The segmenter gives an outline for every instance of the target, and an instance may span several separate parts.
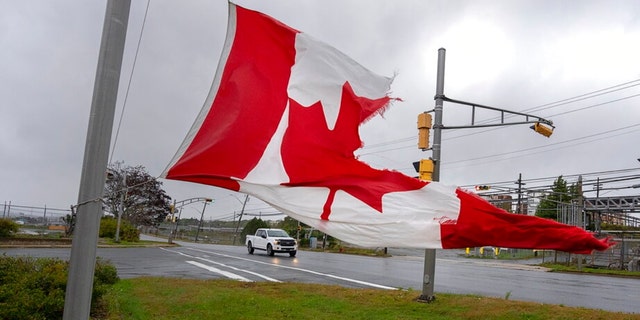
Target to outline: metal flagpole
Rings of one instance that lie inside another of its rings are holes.
[[[130,0],[109,0],[107,4],[93,94],[78,198],[76,227],[72,243],[63,317],[64,320],[81,319],[89,319],[96,257],[96,252],[100,219],[102,215],[102,199],[115,110],[120,75],[130,8]]]

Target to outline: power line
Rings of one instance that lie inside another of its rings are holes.
[[[132,68],[128,81],[123,102],[123,105],[119,119],[115,134],[114,139],[113,145],[111,150],[111,154],[109,158],[109,163],[111,163],[113,158],[114,153],[116,148],[118,138],[126,107],[131,85],[141,44],[143,34],[146,23],[147,16],[150,3],[150,0],[148,0],[147,3],[143,19],[142,25],[135,52],[133,61]]]
[[[445,164],[446,165],[472,161],[480,160],[497,157],[518,153],[555,146],[574,142],[595,137],[609,133],[615,132],[631,128],[640,126],[640,123],[620,128],[605,131],[581,137],[562,141],[549,144],[512,151],[486,156],[479,157],[462,160],[450,161]],[[607,139],[621,135],[620,134],[612,136],[604,137],[572,145],[579,145],[584,143]],[[629,134],[638,130],[634,130],[634,131],[623,133],[622,134]],[[506,159],[512,159],[516,157],[511,157]],[[557,149],[550,149],[552,150],[558,150]],[[525,154],[520,156],[526,156]]]
[[[634,172],[640,172],[640,167],[638,168],[631,168],[585,173],[561,175],[565,181],[577,180],[581,175],[583,178],[592,176],[595,177],[603,177],[603,176],[624,174]],[[546,184],[541,186],[551,186],[558,176],[551,176],[547,177],[524,179],[521,180],[529,185],[537,185],[533,188],[540,188],[540,183],[544,183]],[[489,185],[493,187],[501,187],[508,184],[510,186],[514,184],[515,178],[514,180],[491,182],[484,182],[466,185],[460,185],[461,188],[471,188],[477,185]],[[610,178],[611,179],[622,178],[640,177],[639,175],[626,175]],[[608,180],[601,178],[599,182],[608,181]],[[592,180],[583,180],[586,181],[594,181]],[[547,183],[547,181],[551,181],[551,183]],[[515,189],[515,188],[508,187],[508,188]]]
[[[553,117],[564,115],[571,113],[605,105],[621,101],[640,96],[640,94],[636,94],[629,96],[625,97],[604,102],[568,111],[547,116],[548,118]],[[460,135],[443,139],[446,141],[448,141],[460,138],[483,133],[504,129],[504,127],[495,127],[497,128],[488,129]]]
[[[640,78],[627,82],[601,89],[593,91],[583,94],[534,107],[522,110],[526,112],[545,110],[592,98],[638,86],[640,86]],[[548,116],[547,117],[559,116],[596,107],[633,98],[640,96],[639,94],[632,95],[592,105]],[[370,145],[362,147],[362,150],[372,149],[409,141],[415,140],[416,136],[411,136]],[[493,128],[445,138],[444,141],[448,141],[482,133],[503,129],[503,127],[496,127],[498,128]],[[413,147],[411,146],[402,146],[393,148],[363,153],[359,155],[366,155],[403,149]],[[491,119],[484,121],[493,121]]]

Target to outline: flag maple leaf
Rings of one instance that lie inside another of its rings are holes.
[[[396,171],[374,169],[354,157],[354,151],[362,146],[358,131],[359,125],[373,112],[385,106],[389,99],[383,98],[374,100],[356,96],[348,81],[342,87],[341,103],[334,128],[329,130],[320,100],[307,108],[290,98],[290,103],[288,128],[284,135],[281,150],[283,164],[290,181],[282,185],[288,186],[327,187],[330,191],[321,215],[322,220],[328,220],[331,212],[331,205],[336,192],[342,190],[365,203],[376,210],[382,213],[382,198],[386,193],[419,189],[427,183],[406,176]]]

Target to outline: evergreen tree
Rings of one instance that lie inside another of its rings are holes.
[[[243,229],[241,233],[241,238],[243,242],[246,237],[246,235],[251,235],[255,234],[256,230],[260,228],[269,228],[269,227],[268,223],[261,219],[254,217],[254,218],[248,221],[248,222]]]
[[[574,184],[568,187],[566,182],[560,175],[554,182],[551,192],[542,199],[536,210],[536,216],[557,220],[558,214],[558,205],[571,203],[571,201],[577,197],[579,193],[578,186]]]
[[[277,227],[278,228],[285,230],[288,234],[292,235],[296,235],[298,225],[298,221],[288,216],[286,216],[283,220],[278,222]]]

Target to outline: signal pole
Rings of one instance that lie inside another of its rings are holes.
[[[444,95],[444,78],[446,50],[441,47],[438,52],[437,80],[436,85],[435,106],[434,110],[426,112],[434,112],[433,134],[433,144],[431,148],[432,153],[433,169],[431,181],[439,181],[441,162],[441,150],[442,130],[447,129],[461,129],[526,124],[533,124],[530,128],[548,138],[553,132],[553,125],[552,121],[534,115],[518,112],[503,109],[449,98]],[[443,104],[445,101],[469,106],[472,108],[471,121],[471,125],[453,126],[444,126],[442,118],[443,110]],[[425,249],[425,255],[422,292],[417,301],[426,302],[430,302],[435,300],[434,291],[434,286],[436,249]],[[500,123],[480,124],[475,124],[475,116],[476,108],[500,112]],[[428,145],[428,133],[422,132],[429,129],[423,118],[418,116],[418,128],[419,132],[418,147],[423,151],[429,150]],[[520,121],[505,122],[505,114],[514,116],[525,117]],[[424,160],[420,160],[420,165],[416,168],[420,173],[420,177],[426,177],[427,170],[422,170]]]
[[[432,177],[432,181],[439,181],[441,150],[442,118],[444,91],[444,78],[446,50],[441,47],[438,51],[437,80],[436,85],[435,107],[434,112],[435,116],[433,128],[434,132],[432,150],[433,170]],[[418,297],[418,301],[431,302],[435,300],[434,289],[435,268],[436,258],[436,249],[425,249],[425,255],[423,279],[422,294]]]

